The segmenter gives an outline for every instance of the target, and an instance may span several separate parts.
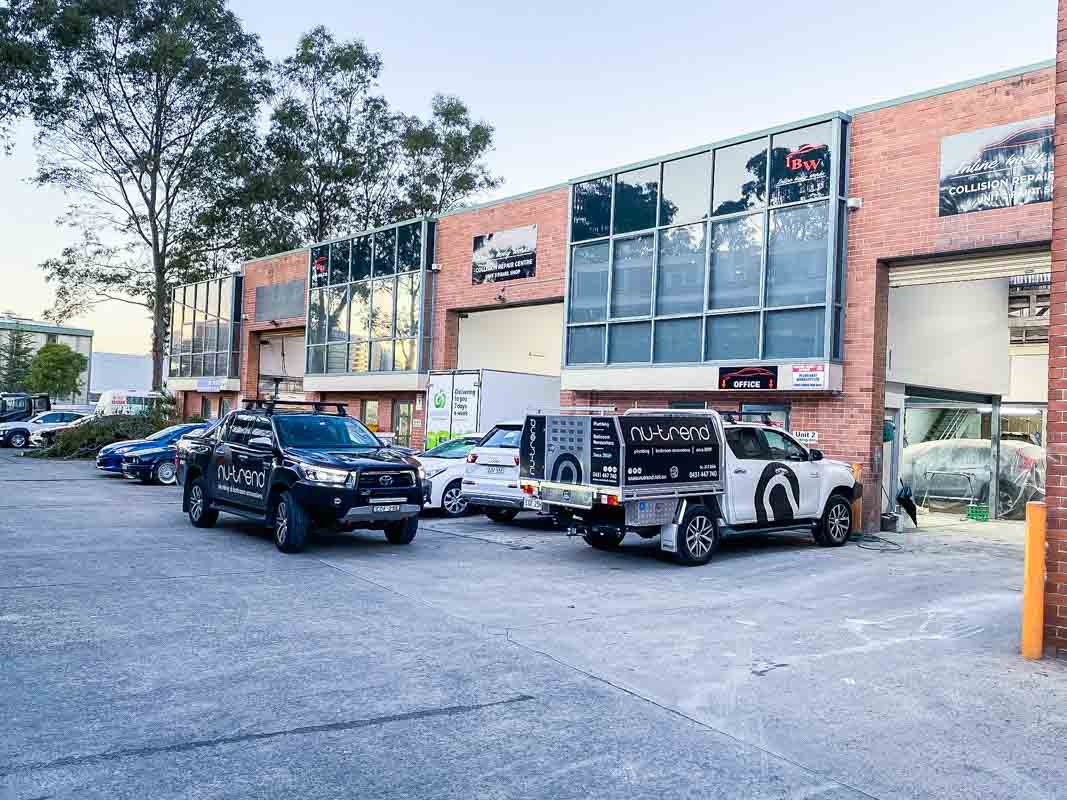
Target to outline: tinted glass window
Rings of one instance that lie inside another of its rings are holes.
[[[307,332],[307,341],[312,344],[324,343],[326,337],[327,317],[327,310],[325,294],[323,290],[310,292],[309,301],[309,314]]]
[[[415,370],[416,339],[398,339],[395,341],[394,356],[394,369],[400,371]]]
[[[715,151],[714,162],[713,213],[717,215],[734,213],[765,205],[766,198],[767,140],[763,138],[722,148]]]
[[[364,341],[352,341],[349,346],[349,363],[350,371],[354,373],[364,373],[368,371],[369,367],[369,358],[370,346],[368,342]]]
[[[328,245],[323,245],[312,248],[310,256],[310,279],[312,287],[321,287],[327,285],[329,276],[329,249]]]
[[[612,184],[611,177],[604,177],[574,185],[573,190],[572,223],[572,241],[579,241],[608,235],[610,228],[610,215]]]
[[[347,371],[348,365],[348,345],[344,343],[339,344],[332,344],[327,347],[326,358],[326,373],[342,373]]]
[[[368,278],[371,274],[371,236],[364,236],[353,240],[352,246],[351,263],[351,280],[356,281]]]
[[[419,269],[421,257],[421,224],[412,224],[400,228],[398,232],[398,271],[410,271]]]
[[[321,346],[308,347],[307,368],[307,373],[320,374],[325,373],[325,347]]]
[[[374,234],[374,251],[373,274],[378,276],[395,274],[396,268],[396,229],[389,229]]]
[[[757,429],[732,427],[726,429],[725,434],[728,445],[736,458],[744,460],[749,459],[766,459],[763,441]]]
[[[710,360],[753,359],[759,356],[759,313],[752,314],[708,316],[706,320],[706,338],[705,359]]]
[[[755,214],[713,224],[708,301],[709,309],[752,307],[760,305],[760,285],[762,269],[763,229],[763,214]]]
[[[369,338],[370,332],[371,306],[371,283],[360,283],[351,285],[350,307],[350,337],[354,340],[364,340]]]
[[[608,358],[608,363],[647,363],[651,357],[651,322],[639,322],[637,323],[618,324],[610,326]]]
[[[824,303],[826,295],[827,239],[828,230],[828,202],[771,212],[768,251],[766,305],[771,306]]]
[[[521,427],[515,427],[511,426],[505,427],[498,426],[491,431],[484,440],[480,443],[479,447],[518,448],[521,435]]]
[[[224,441],[232,444],[245,445],[252,433],[255,418],[247,415],[237,414],[232,419],[224,435]]]
[[[337,417],[325,415],[277,415],[274,419],[281,442],[284,446],[301,448],[370,447],[380,446],[381,442],[360,422],[350,417]]]
[[[698,318],[659,320],[655,326],[655,337],[654,360],[659,363],[672,363],[697,362],[701,360],[702,330],[702,320]]]
[[[420,274],[403,275],[398,279],[396,309],[396,337],[412,337],[417,335],[419,320],[418,316],[419,306]]]
[[[824,308],[819,308],[776,311],[766,313],[765,330],[765,358],[771,359],[820,357],[824,355]]]
[[[391,371],[393,368],[393,352],[394,344],[392,340],[385,341],[376,341],[371,343],[370,350],[370,371]]]
[[[380,280],[372,282],[372,305],[371,334],[372,338],[390,338],[393,334],[395,280]]]
[[[569,322],[585,322],[605,320],[608,279],[608,263],[609,245],[605,242],[591,245],[580,246],[573,249],[570,284]]]
[[[327,341],[346,341],[349,337],[349,323],[348,290],[346,286],[327,289],[326,292]]]
[[[604,363],[604,326],[583,326],[568,329],[567,360],[569,364]]]
[[[656,225],[656,208],[658,200],[659,166],[654,165],[616,175],[614,230],[616,234],[651,228]]]
[[[704,219],[708,217],[711,157],[709,152],[663,163],[661,195],[660,225],[691,222]]]
[[[345,284],[349,279],[349,263],[351,251],[351,240],[347,240],[340,242],[336,242],[330,245],[329,278],[331,284]]]
[[[220,318],[227,320],[231,319],[232,314],[233,296],[233,284],[232,279],[222,279],[220,282]]]
[[[459,439],[444,443],[425,452],[423,455],[427,457],[454,459],[464,459],[474,446],[474,441]]]
[[[614,250],[614,273],[612,277],[612,317],[627,317],[648,315],[651,309],[652,270],[653,262],[653,235],[648,235],[630,239],[616,240]]]
[[[762,429],[760,432],[767,446],[769,457],[776,460],[806,461],[807,457],[805,451],[789,438],[777,431]]]
[[[830,178],[830,151],[832,128],[830,121],[816,125],[775,135],[772,140],[771,175],[770,197],[773,206],[825,197],[829,194]]]
[[[702,311],[704,299],[705,250],[705,226],[701,224],[668,229],[660,233],[658,267],[656,313],[661,314],[676,314]]]

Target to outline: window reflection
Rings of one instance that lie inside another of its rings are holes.
[[[670,229],[661,232],[659,249],[656,310],[658,314],[676,314],[701,311],[704,302],[705,246],[705,225],[699,224]]]
[[[713,214],[718,215],[735,213],[762,206],[766,203],[767,157],[767,140],[763,138],[717,149],[714,158]]]
[[[708,216],[709,202],[709,188],[711,160],[709,152],[695,155],[663,163],[662,196],[659,222],[660,226],[702,220]]]
[[[609,245],[605,242],[573,248],[570,283],[569,318],[571,322],[587,322],[604,320],[606,315],[606,301],[608,281],[608,263]]]
[[[751,307],[760,305],[760,278],[762,271],[763,229],[763,214],[755,214],[712,224],[713,236],[709,280],[708,308],[713,309]]]
[[[652,273],[653,259],[653,236],[648,235],[635,238],[615,241],[612,291],[612,317],[622,317],[649,315],[651,308]]]
[[[768,254],[766,304],[770,306],[794,305],[824,303],[826,298],[827,239],[829,223],[829,203],[819,203],[771,212]]]
[[[573,187],[572,224],[571,240],[576,242],[608,235],[610,231],[610,225],[612,182],[609,176],[577,184]]]
[[[659,164],[618,174],[615,183],[614,233],[619,234],[656,227],[656,206],[658,201]]]

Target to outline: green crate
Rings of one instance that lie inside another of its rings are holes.
[[[968,505],[967,510],[967,519],[978,522],[987,522],[989,519],[989,509],[988,504],[977,504],[973,503]]]

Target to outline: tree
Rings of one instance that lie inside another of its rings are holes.
[[[6,335],[0,350],[0,391],[7,392],[23,391],[26,387],[26,380],[33,356],[31,333],[18,327],[6,331]]]
[[[15,121],[30,114],[33,104],[47,89],[50,70],[49,48],[43,45],[42,34],[48,15],[48,3],[40,0],[11,0],[0,6],[0,149],[10,149],[10,128]]]
[[[217,229],[206,235],[201,228],[201,211],[216,196],[218,183],[232,180],[232,154],[255,137],[254,120],[259,103],[269,96],[268,69],[256,37],[246,32],[222,0],[51,0],[55,10],[47,30],[54,84],[45,102],[38,103],[33,115],[39,129],[37,184],[58,186],[78,199],[64,220],[82,231],[79,242],[41,265],[49,281],[57,286],[57,304],[51,319],[72,315],[105,300],[116,300],[143,307],[152,320],[153,387],[162,386],[161,366],[167,340],[170,287],[222,271],[236,242]]]
[[[493,144],[493,128],[485,122],[475,122],[463,102],[455,97],[435,96],[429,122],[393,111],[386,99],[373,93],[382,65],[380,56],[358,40],[339,42],[322,26],[303,34],[294,53],[275,67],[275,102],[262,150],[246,161],[248,169],[221,211],[213,210],[214,226],[241,226],[246,258],[293,248],[418,215],[440,213],[500,184],[483,161]]]
[[[30,391],[45,393],[54,398],[64,398],[78,394],[82,389],[80,376],[87,369],[88,361],[86,357],[63,344],[46,344],[37,351],[32,360],[26,380],[27,387]]]

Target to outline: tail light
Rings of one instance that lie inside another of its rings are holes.
[[[529,484],[523,484],[521,487],[522,493],[533,496],[534,492],[534,487]]]
[[[472,452],[468,454],[466,461],[472,464],[477,462],[477,453]]]
[[[618,496],[609,494],[603,496],[606,505],[612,506],[616,506],[620,505],[620,500]]]

